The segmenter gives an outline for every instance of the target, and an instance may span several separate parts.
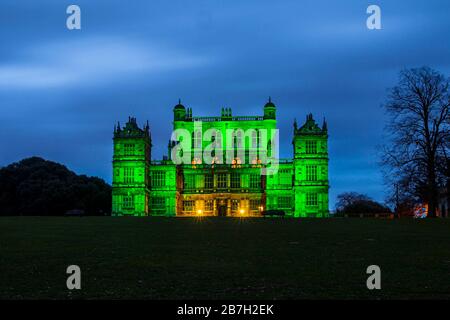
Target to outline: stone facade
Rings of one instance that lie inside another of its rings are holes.
[[[260,216],[263,210],[279,209],[285,211],[287,216],[298,217],[328,217],[328,133],[326,121],[319,127],[311,114],[307,115],[304,125],[300,127],[294,122],[293,139],[293,159],[278,159],[275,142],[276,122],[276,107],[269,98],[262,116],[233,116],[230,108],[222,108],[221,116],[213,117],[193,117],[191,108],[185,108],[180,102],[173,109],[174,117],[173,126],[174,132],[185,132],[185,137],[173,136],[168,145],[168,155],[158,161],[151,161],[151,150],[152,144],[148,122],[141,130],[137,124],[135,118],[130,118],[123,128],[118,122],[114,130],[113,183],[113,215],[154,216]],[[214,151],[210,152],[211,158],[204,157],[204,152],[215,145]],[[181,165],[173,157],[186,159]],[[270,173],[269,168],[278,168]],[[183,138],[186,144],[182,148]]]

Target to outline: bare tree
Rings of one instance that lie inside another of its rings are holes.
[[[402,198],[412,198],[418,201],[424,201],[428,203],[430,217],[436,216],[439,187],[448,182],[448,172],[447,168],[450,143],[450,94],[449,90],[450,80],[440,73],[427,67],[415,69],[409,69],[401,71],[399,84],[391,89],[385,107],[389,120],[386,130],[389,142],[383,149],[382,163],[384,167],[384,175],[398,198],[399,192]]]

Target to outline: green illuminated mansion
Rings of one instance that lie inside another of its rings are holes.
[[[114,137],[112,214],[116,216],[261,216],[263,211],[275,209],[285,211],[287,217],[328,217],[328,194],[329,190],[328,171],[328,134],[326,121],[320,127],[313,118],[312,114],[307,115],[304,123],[300,128],[295,120],[293,128],[293,159],[277,159],[275,135],[266,132],[276,132],[276,108],[270,99],[265,105],[262,116],[233,116],[230,108],[222,108],[221,116],[211,117],[193,117],[191,108],[186,108],[179,102],[173,109],[173,132],[184,132],[184,135],[172,135],[167,146],[167,155],[161,160],[152,160],[152,141],[148,122],[140,128],[135,118],[129,118],[124,127],[117,123],[114,129]],[[210,158],[201,156],[208,151]],[[267,167],[277,168],[272,173]]]

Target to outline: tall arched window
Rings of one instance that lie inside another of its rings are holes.
[[[237,142],[238,148],[242,148],[243,139],[243,135],[242,130],[238,130],[237,133]]]
[[[257,146],[257,134],[256,130],[253,130],[252,133],[252,148],[255,148],[256,150]]]
[[[202,135],[201,131],[197,130],[195,133],[195,137],[194,146],[196,148],[201,148],[202,146]]]

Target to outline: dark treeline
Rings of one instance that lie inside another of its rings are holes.
[[[337,198],[336,211],[336,216],[350,215],[357,215],[355,216],[363,215],[372,216],[376,214],[386,214],[391,213],[390,208],[383,204],[377,202],[371,198],[366,195],[355,192],[348,192],[340,194]]]
[[[63,215],[69,211],[74,210],[82,211],[85,215],[109,215],[111,211],[111,187],[102,179],[76,174],[60,164],[37,157],[32,157],[7,166],[0,169],[0,215]]]

